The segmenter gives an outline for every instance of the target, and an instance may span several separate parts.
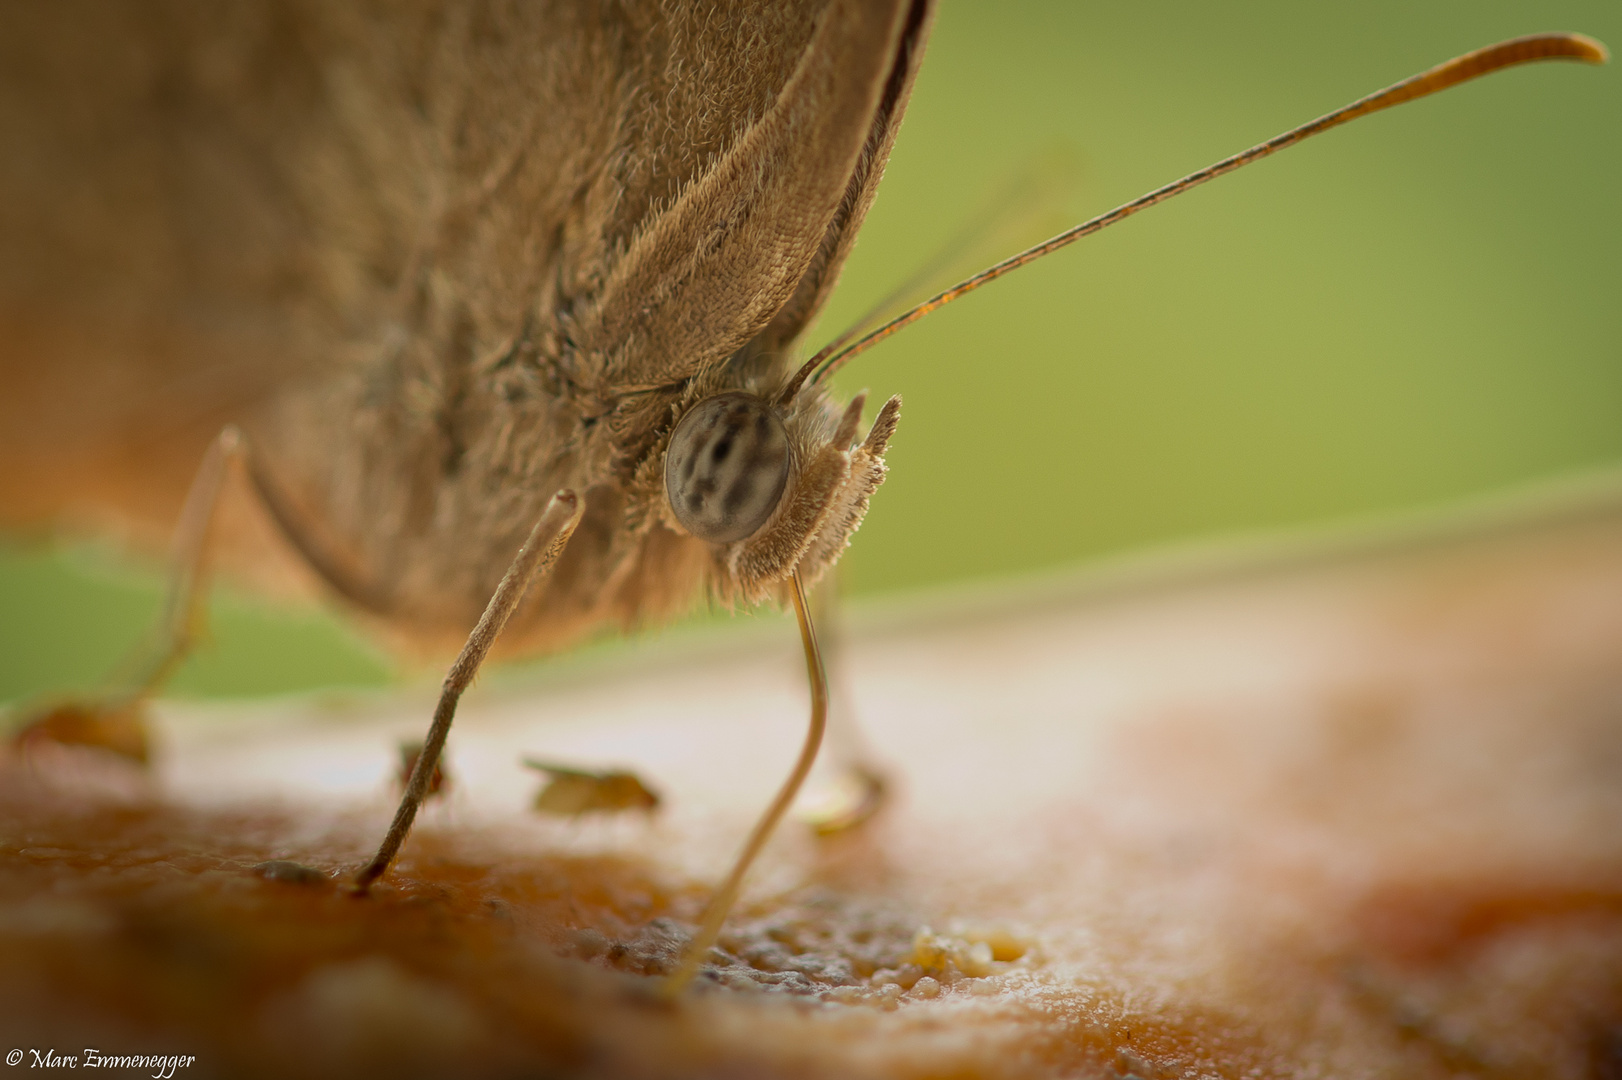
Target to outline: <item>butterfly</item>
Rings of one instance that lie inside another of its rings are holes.
[[[827,379],[866,348],[956,296],[1169,196],[1337,123],[1504,64],[1550,56],[1598,59],[1587,39],[1550,36],[1454,68],[1237,156],[1002,263],[865,336],[803,357],[800,339],[826,302],[874,196],[922,60],[934,10],[926,0],[666,7],[423,4],[375,11],[265,3],[108,9],[94,39],[81,31],[82,13],[51,7],[8,12],[5,39],[33,44],[13,59],[13,160],[0,199],[59,211],[16,224],[6,242],[27,272],[4,293],[7,456],[2,498],[11,524],[48,520],[87,500],[148,528],[178,516],[182,572],[166,640],[186,643],[205,551],[279,575],[303,566],[365,621],[419,649],[462,645],[394,823],[360,884],[386,872],[426,792],[461,694],[491,650],[556,650],[605,625],[633,626],[674,616],[707,594],[727,603],[790,602],[798,612],[813,695],[813,724],[799,762],[720,889],[692,950],[700,955],[814,759],[826,710],[825,680],[804,593],[841,555],[883,480],[901,402],[834,401]],[[255,505],[213,522],[232,461],[240,462]],[[160,652],[138,689],[154,686],[174,651]]]

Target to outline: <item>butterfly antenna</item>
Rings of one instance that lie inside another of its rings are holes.
[[[948,239],[910,275],[870,307],[817,354],[818,363],[854,339],[911,306],[907,301],[924,294],[925,289],[972,257],[976,262],[988,245],[987,241],[1018,227],[1026,226],[1034,211],[1057,209],[1044,205],[1051,202],[1058,187],[1049,174],[1063,170],[1064,161],[1051,154],[1025,166],[998,186]],[[793,398],[792,392],[782,399],[783,405]],[[1044,220],[1052,214],[1043,212]]]
[[[1585,35],[1570,33],[1544,33],[1512,39],[1460,56],[1360,99],[1344,107],[1148,193],[998,263],[914,307],[846,346],[837,340],[814,355],[797,372],[781,396],[786,403],[804,384],[824,381],[860,353],[940,307],[1024,265],[1168,199],[1323,132],[1363,116],[1432,94],[1503,68],[1544,60],[1572,60],[1601,65],[1609,58],[1605,45]]]

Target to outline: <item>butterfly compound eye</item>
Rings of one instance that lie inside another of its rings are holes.
[[[665,477],[668,499],[678,520],[690,533],[708,542],[725,543],[743,539],[758,530],[770,517],[785,490],[790,464],[789,440],[781,422],[763,400],[744,393],[727,393],[708,398],[695,405],[677,424],[666,455]]]

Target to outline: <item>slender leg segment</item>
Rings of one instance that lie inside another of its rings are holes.
[[[808,731],[798,759],[791,773],[750,834],[727,877],[711,899],[703,914],[698,931],[690,942],[679,966],[663,986],[664,997],[674,998],[687,986],[718,937],[726,918],[737,899],[746,874],[794,800],[816,760],[826,726],[828,697],[826,673],[808,608],[801,578],[797,569],[792,576],[792,596],[803,643],[811,694],[811,713]]]
[[[803,805],[796,815],[818,837],[833,837],[854,831],[875,816],[888,800],[887,772],[879,763],[863,735],[850,689],[839,609],[841,603],[839,567],[835,566],[811,596],[811,605],[829,675],[828,753],[835,772],[820,782],[822,789],[808,805]]]
[[[95,746],[145,764],[149,749],[143,708],[195,648],[206,614],[204,583],[208,561],[210,531],[231,460],[245,451],[245,442],[235,426],[228,426],[213,440],[199,467],[181,511],[172,542],[170,583],[161,617],[137,648],[104,679],[100,691],[91,699],[60,702],[26,719],[14,738],[21,745],[45,742]]]
[[[489,651],[534,580],[550,571],[566,546],[581,517],[582,507],[576,493],[566,490],[554,495],[501,581],[465,645],[446,677],[430,728],[394,818],[375,856],[359,873],[355,890],[362,893],[387,870],[403,843],[424,800],[440,758],[461,695],[471,683]]]
[[[202,585],[206,577],[209,534],[230,461],[245,450],[245,441],[234,424],[223,429],[207,451],[184,504],[173,541],[171,582],[163,613],[150,641],[148,655],[135,654],[130,685],[137,700],[149,697],[163,685],[194,647],[206,613]]]

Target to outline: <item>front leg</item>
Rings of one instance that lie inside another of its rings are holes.
[[[791,594],[804,648],[811,702],[810,719],[802,750],[790,774],[755,825],[725,880],[712,896],[702,916],[698,930],[688,944],[676,971],[663,983],[662,992],[667,999],[677,997],[698,972],[700,966],[719,937],[723,925],[741,891],[746,874],[788,810],[815,763],[826,727],[828,698],[826,673],[800,575],[797,568],[790,576]]]
[[[863,734],[849,682],[849,667],[844,648],[840,565],[833,566],[813,593],[811,602],[828,673],[829,689],[828,744],[834,774],[811,801],[798,812],[798,817],[818,837],[831,838],[857,830],[871,820],[891,799],[888,770],[883,766]]]
[[[428,791],[444,747],[460,696],[468,688],[505,624],[521,602],[532,581],[552,570],[582,517],[582,506],[574,491],[564,490],[554,495],[505,574],[445,680],[431,726],[418,755],[399,808],[374,858],[358,875],[355,891],[363,893],[384,873],[397,854]]]

